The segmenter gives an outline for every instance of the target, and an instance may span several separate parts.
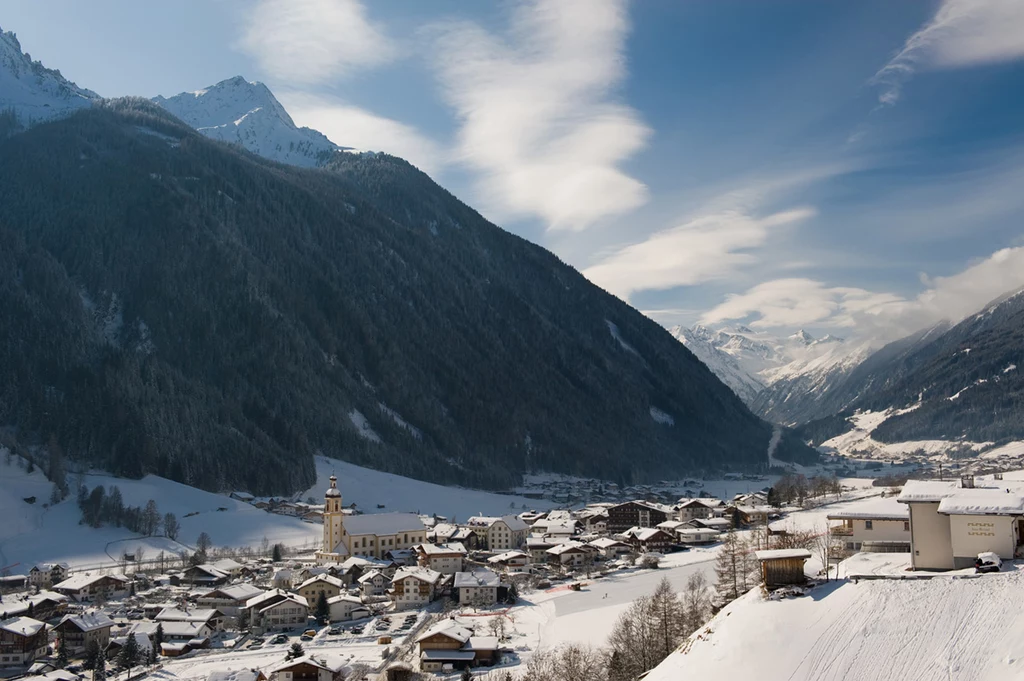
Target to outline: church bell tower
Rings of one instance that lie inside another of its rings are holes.
[[[337,477],[333,474],[330,478],[330,487],[325,494],[325,502],[323,516],[324,524],[322,553],[334,553],[344,534],[341,491],[337,488]]]

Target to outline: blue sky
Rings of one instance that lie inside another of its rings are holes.
[[[170,94],[200,88],[237,74],[267,83],[299,123],[317,128],[341,145],[384,150],[407,158],[501,226],[548,247],[599,284],[665,324],[745,324],[785,334],[797,328],[884,341],[945,317],[959,318],[1024,281],[1024,7],[1019,0],[804,2],[777,0],[564,0],[486,3],[409,0],[232,0],[156,3],[115,0],[0,2],[0,27],[15,31],[32,56],[104,96]]]

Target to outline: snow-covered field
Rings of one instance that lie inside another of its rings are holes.
[[[980,681],[1024,678],[1024,612],[1018,604],[1024,589],[1024,571],[1014,571],[972,578],[940,578],[912,581],[873,580],[856,582],[842,581],[817,587],[804,597],[777,601],[764,601],[756,590],[732,604],[646,678],[650,681],[675,681],[682,678],[756,678],[762,681],[838,681],[845,680],[900,681]]]
[[[926,440],[891,443],[883,443],[871,438],[871,432],[891,416],[911,411],[913,407],[905,410],[894,410],[890,409],[880,412],[859,412],[850,418],[855,427],[850,431],[823,442],[821,446],[822,450],[832,450],[843,455],[858,458],[873,458],[887,461],[900,460],[908,456],[921,455],[932,457],[946,455],[968,449],[974,452],[982,452],[991,447],[993,442],[976,442],[952,440]]]

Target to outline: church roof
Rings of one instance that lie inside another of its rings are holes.
[[[404,532],[421,531],[426,529],[418,515],[410,513],[383,513],[379,514],[367,514],[347,517],[344,522],[346,530],[349,535],[392,535]]]

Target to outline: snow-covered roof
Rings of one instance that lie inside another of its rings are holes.
[[[469,642],[469,648],[475,652],[480,651],[492,651],[497,650],[500,646],[499,638],[494,636],[471,636]]]
[[[418,515],[410,513],[383,513],[381,514],[366,514],[347,517],[344,522],[346,531],[350,536],[365,535],[393,535],[405,532],[425,531],[426,527]]]
[[[344,588],[344,582],[340,579],[329,574],[318,574],[306,580],[297,586],[296,590],[311,586],[319,582],[323,582],[331,585],[337,588]]]
[[[262,673],[256,669],[243,668],[238,670],[221,670],[210,672],[207,677],[207,681],[257,681]]]
[[[229,576],[229,572],[221,569],[212,564],[201,564],[192,567],[190,570],[196,570],[204,573],[210,577],[216,579],[227,579]]]
[[[599,549],[605,549],[617,546],[630,546],[625,542],[608,537],[601,537],[589,542],[589,545]]]
[[[245,607],[250,608],[256,607],[272,600],[278,601],[288,599],[308,606],[306,599],[302,597],[280,589],[274,589],[263,593],[248,600]]]
[[[495,573],[486,569],[482,569],[469,572],[459,572],[455,573],[454,582],[454,588],[479,587],[498,587],[500,584],[500,577]]]
[[[328,604],[340,603],[345,602],[360,606],[364,605],[359,597],[346,594],[341,594],[341,595],[326,599]]]
[[[781,559],[794,559],[799,558],[808,559],[812,557],[811,551],[805,549],[776,549],[772,550],[762,550],[754,552],[757,560],[761,561]]]
[[[916,480],[907,480],[896,500],[901,503],[922,502],[939,502],[945,497],[959,489],[959,485],[956,481]]]
[[[523,558],[529,558],[528,554],[518,551],[508,551],[486,559],[488,560],[486,562],[494,564],[506,562],[512,560]]]
[[[382,571],[374,569],[365,573],[357,579],[358,583],[363,583],[368,582],[379,576],[384,578],[384,580],[390,582],[391,580]]]
[[[207,622],[222,614],[214,609],[207,609],[183,610],[179,608],[163,608],[156,616],[154,620],[164,622],[176,621],[187,622],[198,622],[202,623]]]
[[[422,651],[420,656],[422,660],[433,661],[470,661],[474,659],[476,655],[475,651],[468,649],[428,649]]]
[[[238,601],[245,601],[263,593],[263,590],[251,584],[245,583],[228,586],[220,587],[200,596],[200,598],[217,598],[218,595]]]
[[[204,629],[208,632],[211,628],[204,622],[168,621],[159,622],[155,621],[133,623],[131,630],[133,633],[142,634],[152,637],[156,634],[158,627],[162,628],[163,634],[168,637],[179,639],[200,637],[204,635]]]
[[[64,616],[60,623],[62,626],[65,622],[69,622],[82,631],[86,632],[108,627],[112,627],[114,623],[106,614],[100,611],[90,611],[77,614],[69,614]]]
[[[714,535],[716,536],[721,534],[721,532],[712,528],[688,528],[677,530],[677,533],[683,536],[695,536]]]
[[[303,664],[307,664],[326,671],[333,672],[337,672],[341,669],[341,665],[330,665],[326,659],[316,659],[309,655],[304,656],[284,661],[270,668],[270,673],[278,672],[284,670]]]
[[[395,573],[392,581],[396,582],[409,577],[412,577],[432,584],[437,582],[442,577],[441,573],[435,571],[428,568],[420,567],[403,567],[398,569]]]
[[[547,549],[546,553],[558,556],[573,551],[579,552],[584,550],[582,542],[570,541],[564,543],[558,544]]]
[[[215,568],[224,572],[234,572],[243,569],[243,565],[229,558],[223,558],[210,564]]]
[[[30,637],[35,635],[46,627],[46,623],[27,617],[19,617],[10,618],[0,621],[0,629],[24,637]]]
[[[103,579],[108,578],[125,583],[128,583],[128,578],[122,574],[114,574],[108,575],[96,574],[94,575],[86,573],[87,574],[76,574],[60,582],[52,587],[55,590],[60,590],[79,591],[86,588]]]
[[[418,643],[435,635],[440,634],[464,644],[470,640],[472,633],[470,630],[458,624],[452,619],[446,619],[430,627],[415,640]]]
[[[1001,489],[962,489],[942,499],[938,507],[938,512],[951,515],[1017,515],[1024,514],[1024,496]]]
[[[629,537],[633,537],[640,541],[648,541],[654,538],[660,533],[664,534],[664,531],[657,528],[645,528],[633,527],[623,532],[623,535]]]
[[[909,520],[909,509],[904,503],[900,503],[896,497],[878,498],[854,503],[848,508],[833,512],[828,514],[828,519],[844,520],[849,519],[882,520]]]
[[[458,554],[465,555],[469,552],[461,542],[453,542],[448,544],[431,544],[429,543],[417,545],[417,550],[428,556],[436,556]]]

